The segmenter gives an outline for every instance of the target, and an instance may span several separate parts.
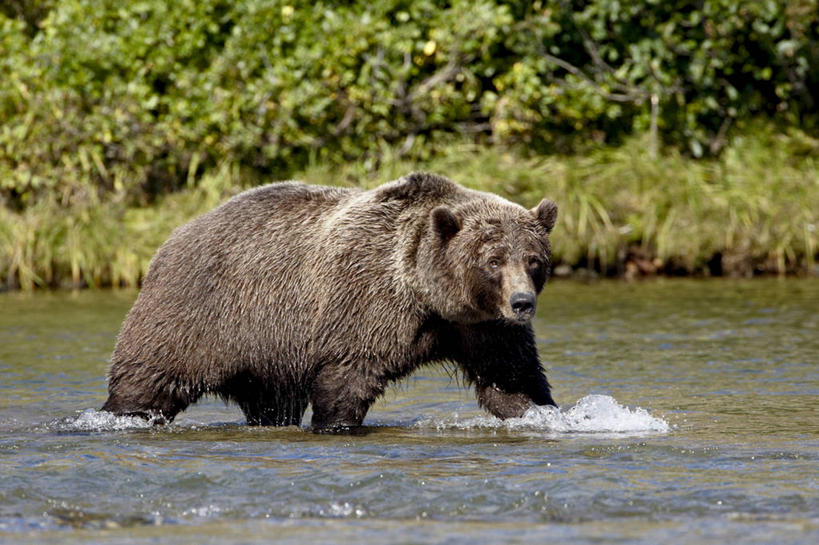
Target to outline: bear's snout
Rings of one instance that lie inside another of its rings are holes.
[[[536,297],[534,293],[530,292],[514,292],[510,298],[509,303],[516,318],[520,321],[526,321],[530,319],[534,316],[536,308]]]

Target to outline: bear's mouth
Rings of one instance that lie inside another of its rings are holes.
[[[534,312],[530,314],[524,315],[517,315],[511,320],[517,323],[524,324],[529,323],[534,316]]]
[[[531,321],[535,314],[535,309],[528,310],[516,312],[510,308],[508,309],[503,309],[500,317],[505,320],[517,324],[525,324]]]

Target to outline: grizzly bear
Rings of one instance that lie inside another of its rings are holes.
[[[547,198],[531,211],[492,194],[466,189],[444,177],[426,173],[414,173],[372,190],[312,186],[297,182],[275,183],[246,191],[176,230],[154,256],[139,294],[119,333],[109,373],[109,397],[102,409],[120,415],[138,415],[166,423],[205,394],[215,394],[239,405],[250,425],[299,425],[309,402],[313,408],[312,427],[317,431],[360,427],[369,408],[390,383],[431,362],[450,361],[476,389],[479,405],[500,418],[519,417],[532,405],[555,405],[537,353],[531,322],[537,297],[549,275],[551,255],[549,237],[557,217],[557,205]]]

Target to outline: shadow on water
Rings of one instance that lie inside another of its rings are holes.
[[[671,543],[813,543],[819,541],[819,324],[819,281],[765,279],[745,282],[666,280],[630,284],[555,282],[543,293],[535,325],[539,348],[561,409],[536,409],[520,419],[500,421],[480,411],[473,396],[445,372],[428,369],[387,392],[368,415],[363,428],[344,434],[314,434],[306,426],[279,429],[246,427],[239,410],[210,399],[181,414],[172,425],[158,426],[96,412],[105,397],[104,375],[116,332],[136,292],[0,294],[0,541],[12,543],[265,543],[343,542],[368,543],[422,542],[437,543]]]

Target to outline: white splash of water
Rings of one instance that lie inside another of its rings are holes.
[[[529,409],[522,417],[503,420],[490,416],[479,416],[461,419],[456,415],[451,419],[443,420],[421,420],[415,424],[421,427],[434,427],[438,429],[499,429],[533,431],[543,431],[555,433],[595,433],[618,434],[668,433],[670,429],[668,422],[658,417],[653,416],[645,409],[638,407],[631,409],[620,404],[613,397],[605,395],[587,395],[580,399],[571,407],[559,409],[551,406],[536,406]]]
[[[60,427],[67,431],[115,431],[133,429],[144,429],[153,427],[153,423],[140,417],[132,416],[118,416],[106,411],[100,411],[92,409],[87,409],[81,413],[74,419],[68,419],[61,422]]]

